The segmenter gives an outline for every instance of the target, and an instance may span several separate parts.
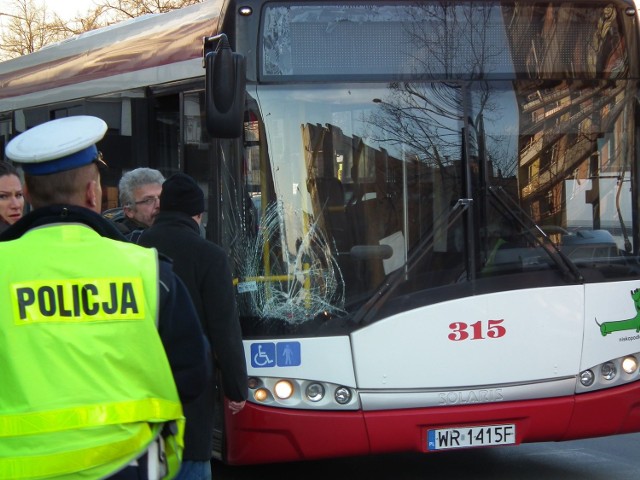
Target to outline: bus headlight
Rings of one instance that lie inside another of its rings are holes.
[[[249,388],[249,402],[271,407],[296,409],[354,411],[360,408],[359,396],[356,389],[335,383],[309,379],[248,376]]]
[[[323,386],[318,383],[312,383],[307,386],[306,391],[306,395],[309,400],[313,402],[318,402],[324,398],[325,391]]]
[[[611,380],[615,377],[617,373],[617,369],[614,363],[612,362],[607,362],[601,365],[601,374],[603,378],[607,380]]]
[[[293,395],[294,390],[293,386],[291,382],[287,380],[280,380],[275,384],[274,388],[274,392],[277,397],[282,400],[285,400],[289,398]]]
[[[633,374],[638,368],[638,362],[635,356],[629,356],[625,357],[622,361],[622,369],[625,373],[629,374]]]
[[[604,361],[598,365],[593,365],[587,370],[580,372],[579,377],[579,382],[576,382],[576,393],[585,393],[605,389],[613,388],[634,382],[640,381],[640,352],[627,354],[626,356],[611,359]]]
[[[268,392],[267,390],[263,388],[258,388],[254,393],[254,399],[258,402],[263,402],[267,400],[269,396]]]
[[[594,383],[595,377],[594,373],[590,370],[585,370],[587,371],[583,371],[580,375],[580,381],[583,386],[588,387],[592,385]]]
[[[348,388],[344,387],[338,387],[335,391],[334,395],[335,399],[338,404],[344,405],[349,403],[352,397],[351,392]]]

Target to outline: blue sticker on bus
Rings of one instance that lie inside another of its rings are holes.
[[[275,343],[255,343],[251,345],[251,363],[252,367],[259,368],[274,367],[276,362],[275,347]]]
[[[251,344],[251,366],[255,368],[280,367],[289,367],[301,365],[301,346],[299,342],[264,342],[260,343],[255,343]]]
[[[276,344],[277,354],[277,365],[282,367],[295,366],[299,366],[301,363],[301,350],[299,342],[279,342]]]

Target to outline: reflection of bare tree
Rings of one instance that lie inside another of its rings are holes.
[[[366,119],[370,127],[370,139],[391,151],[403,151],[404,157],[417,160],[423,165],[440,169],[442,175],[456,160],[460,160],[463,147],[470,159],[481,161],[491,160],[494,166],[504,174],[514,174],[515,165],[512,154],[503,144],[504,137],[492,135],[485,130],[485,122],[500,120],[500,105],[492,99],[492,91],[487,81],[476,81],[472,86],[452,83],[393,83],[389,85],[389,94],[386,100],[374,99],[381,107]],[[464,135],[465,128],[468,134]]]
[[[415,73],[425,73],[432,78],[451,78],[480,79],[498,70],[504,57],[504,42],[499,38],[502,36],[501,7],[494,4],[466,4],[441,2],[437,4],[424,5],[417,8],[419,17],[426,19],[421,22],[407,23],[408,35],[412,42],[416,53],[414,57],[418,68]]]
[[[444,84],[402,84],[394,83],[389,86],[389,98],[385,101],[375,99],[380,105],[380,110],[370,116],[369,121],[375,128],[372,135],[372,140],[384,145],[390,150],[394,147],[404,148],[405,154],[418,159],[426,165],[442,167],[451,159],[457,158],[460,153],[460,113],[459,88],[448,86]]]
[[[373,136],[374,140],[392,146],[402,146],[405,153],[427,165],[442,168],[449,165],[451,160],[460,159],[463,128],[468,127],[471,135],[465,139],[470,143],[471,155],[477,155],[481,142],[487,146],[481,124],[490,117],[494,120],[500,118],[497,103],[491,101],[491,92],[486,76],[504,69],[504,42],[500,6],[487,4],[465,5],[444,2],[438,4],[418,7],[419,15],[424,21],[407,23],[407,35],[412,41],[412,60],[416,74],[425,79],[462,80],[460,81],[419,83],[397,82],[389,84],[389,98],[373,100],[381,104],[381,110],[367,119],[378,133]],[[504,156],[496,150],[492,156],[495,162]],[[499,139],[493,139],[492,145],[499,146]]]

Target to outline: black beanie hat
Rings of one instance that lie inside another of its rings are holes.
[[[167,179],[162,185],[162,189],[160,197],[160,211],[177,211],[185,213],[191,216],[197,215],[204,212],[204,195],[201,189],[192,177],[183,173],[176,173]]]

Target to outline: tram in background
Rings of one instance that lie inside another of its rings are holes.
[[[215,456],[232,465],[409,451],[430,452],[449,449],[577,439],[640,431],[640,346],[639,87],[638,14],[634,4],[625,0],[534,1],[244,1],[206,3],[92,32],[0,65],[0,146],[18,132],[55,117],[79,114],[100,115],[110,126],[101,148],[112,169],[105,179],[105,208],[115,206],[117,180],[124,171],[141,165],[157,168],[167,175],[183,170],[197,179],[207,194],[206,235],[227,249],[232,262],[250,380],[250,401],[239,415],[220,418]]]

